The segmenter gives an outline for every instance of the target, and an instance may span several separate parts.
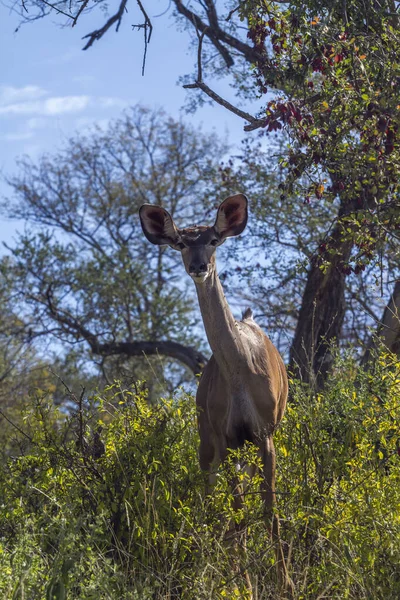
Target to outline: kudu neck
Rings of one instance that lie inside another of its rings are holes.
[[[203,284],[196,283],[196,288],[201,312],[206,333],[211,349],[220,368],[227,377],[235,366],[238,355],[240,352],[240,339],[237,324],[232,314],[215,267]]]

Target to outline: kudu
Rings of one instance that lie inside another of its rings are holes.
[[[208,340],[213,353],[201,376],[196,397],[200,443],[199,455],[201,469],[208,472],[208,491],[210,491],[219,465],[227,456],[228,449],[236,449],[248,441],[258,446],[263,466],[263,497],[268,516],[272,521],[272,533],[277,553],[278,576],[283,586],[289,581],[279,537],[279,523],[273,509],[275,501],[275,454],[272,436],[284,413],[288,394],[288,382],[284,364],[276,348],[253,319],[251,310],[245,311],[242,321],[235,321],[228,304],[216,268],[215,251],[227,238],[241,234],[246,227],[248,215],[246,197],[240,193],[228,198],[219,206],[215,223],[211,226],[196,226],[183,229],[178,229],[169,213],[160,206],[145,204],[140,208],[140,218],[144,234],[152,244],[167,245],[181,252],[185,269],[195,283],[202,316]]]

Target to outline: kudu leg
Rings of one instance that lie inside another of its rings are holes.
[[[205,496],[207,497],[211,495],[216,482],[216,476],[219,463],[216,463],[212,460],[205,462],[201,463],[201,468],[204,474],[205,480]]]
[[[238,523],[234,520],[232,520],[226,537],[228,544],[232,547],[233,565],[234,569],[238,576],[243,579],[246,589],[246,596],[242,598],[248,600],[253,600],[253,589],[250,577],[247,569],[245,565],[247,561],[247,525],[244,519]],[[238,477],[234,477],[230,482],[233,498],[233,507],[235,512],[239,512],[243,509],[244,501],[244,496],[246,489],[246,483],[240,483]],[[245,467],[241,467],[246,469],[250,478],[255,475],[255,471],[252,467],[250,470]]]
[[[230,553],[230,558],[233,571],[237,576],[238,581],[243,580],[246,588],[246,596],[243,596],[243,600],[252,600],[253,596],[251,582],[247,570],[242,567],[246,559],[246,528],[244,522],[236,523],[233,519],[229,524],[225,537],[225,543]],[[217,449],[209,443],[209,440],[204,435],[201,439],[199,452],[200,466],[206,476],[205,487],[205,492],[207,496],[212,495],[218,469],[221,463],[226,459],[227,453],[226,445],[221,444]],[[238,478],[234,477],[230,483],[233,497],[233,507],[235,511],[241,510],[243,506],[243,490]]]
[[[275,509],[276,501],[275,478],[275,471],[276,463],[275,450],[272,436],[268,436],[263,442],[261,449],[260,447],[263,466],[263,498],[267,521],[270,529],[276,556],[278,583],[280,589],[285,594],[286,592],[291,599],[293,596],[293,584],[288,574],[280,537],[280,530],[279,517]]]
[[[217,471],[221,461],[221,453],[219,448],[215,446],[215,441],[210,431],[210,427],[203,411],[198,411],[198,424],[200,437],[199,458],[200,467],[205,477],[205,492],[206,496],[211,495],[215,484]]]

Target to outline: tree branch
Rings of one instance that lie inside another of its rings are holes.
[[[110,17],[103,27],[92,32],[86,35],[82,39],[90,38],[82,50],[86,50],[93,45],[93,43],[101,38],[115,22],[117,22],[116,31],[118,31],[128,0],[121,0],[119,7],[116,13]]]
[[[197,81],[191,84],[187,84],[183,86],[186,89],[200,89],[213,100],[231,112],[242,118],[251,124],[244,126],[245,131],[253,130],[263,126],[265,123],[265,119],[257,119],[248,113],[240,109],[221,97],[202,81],[202,45],[204,37],[208,33],[206,28],[200,35],[198,30],[196,30],[199,39],[198,50],[198,62],[197,64],[198,68]]]
[[[379,343],[383,344],[388,350],[398,355],[400,354],[400,280],[398,280],[395,285],[393,293],[384,311],[382,318],[379,323],[376,333],[372,337],[362,359],[361,364],[365,366],[371,358],[373,352],[379,345]]]
[[[189,89],[199,89],[207,95],[216,102],[231,112],[249,122],[249,125],[244,126],[244,131],[249,131],[254,130],[261,127],[265,125],[265,119],[257,119],[248,113],[236,107],[226,100],[221,97],[202,81],[197,81],[192,84],[187,84],[182,87]]]
[[[56,14],[61,14],[71,19],[73,19],[73,16],[70,14],[65,12],[60,9],[54,4],[51,3],[46,0],[42,0],[43,4],[56,11],[58,13]],[[23,8],[28,12],[25,6],[23,4]]]
[[[90,0],[84,0],[80,8],[77,13],[73,19],[72,27],[74,27],[76,24],[80,16],[87,6]]]
[[[206,35],[225,61],[226,66],[229,68],[235,63],[228,49],[225,48],[218,39],[218,31],[215,30],[202,21],[198,15],[182,4],[181,0],[173,0],[178,12],[184,16],[192,23],[196,30]]]
[[[150,20],[147,13],[144,8],[141,0],[136,0],[139,7],[144,17],[144,24],[132,25],[133,28],[143,29],[144,33],[144,49],[142,67],[142,76],[144,76],[147,52],[147,48],[151,38],[153,28]]]
[[[184,345],[173,341],[152,341],[118,342],[100,343],[97,336],[90,331],[65,311],[60,311],[56,306],[53,301],[51,286],[50,284],[46,292],[46,300],[53,319],[64,326],[64,331],[68,334],[77,334],[88,343],[93,354],[100,356],[107,356],[123,354],[127,356],[161,355],[169,357],[179,361],[189,368],[195,376],[201,373],[204,367],[207,362],[207,358],[193,347]]]
[[[178,12],[184,16],[194,25],[196,29],[203,33],[207,29],[205,33],[224,59],[229,69],[234,63],[234,61],[229,50],[221,44],[226,44],[226,45],[242,54],[246,61],[252,64],[256,64],[261,62],[265,63],[266,56],[261,54],[256,49],[225,31],[219,26],[217,14],[214,0],[206,0],[207,8],[207,15],[210,23],[207,26],[198,15],[183,5],[182,0],[172,0],[174,3]]]
[[[169,357],[179,361],[185,365],[196,375],[200,374],[207,362],[207,358],[200,352],[190,346],[185,346],[179,343],[172,341],[138,341],[136,342],[119,342],[107,343],[98,345],[96,353],[102,356],[107,356],[123,354],[127,356],[148,356],[161,355]]]

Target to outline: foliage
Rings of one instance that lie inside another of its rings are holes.
[[[284,133],[289,142],[281,151],[282,180],[280,186],[283,212],[291,212],[292,201],[306,207],[311,204],[332,205],[332,218],[326,223],[319,240],[315,244],[313,236],[306,236],[301,244],[308,257],[308,266],[290,352],[290,365],[303,380],[322,384],[332,364],[331,347],[339,342],[354,314],[352,303],[348,312],[350,294],[346,293],[346,277],[381,270],[384,256],[399,256],[399,135],[400,115],[396,92],[399,75],[399,3],[390,1],[365,3],[358,0],[326,2],[314,1],[269,2],[250,0],[238,4],[194,1],[189,4],[174,0],[176,14],[192,32],[198,46],[198,73],[186,87],[197,90],[247,121],[246,130],[275,135]],[[247,98],[257,95],[264,105],[255,117],[216,94],[209,83],[223,72],[229,74],[237,95]],[[390,284],[398,278],[398,260],[389,258],[388,263],[395,272]],[[364,309],[375,317],[368,301]],[[362,306],[364,299],[355,291],[355,296]]]
[[[70,383],[85,366],[95,374],[98,367],[108,381],[117,376],[133,381],[147,375],[153,398],[187,379],[188,375],[177,363],[190,352],[188,366],[204,361],[203,340],[199,335],[191,281],[181,277],[183,269],[178,253],[151,246],[142,236],[136,211],[144,200],[164,204],[181,224],[212,221],[216,198],[222,199],[236,189],[247,193],[251,204],[250,226],[241,239],[229,242],[219,250],[218,260],[223,266],[221,276],[226,292],[239,306],[237,312],[250,304],[282,353],[286,354],[298,320],[309,262],[335,218],[338,205],[324,199],[303,206],[294,196],[284,198],[279,188],[286,175],[277,169],[277,157],[285,150],[280,142],[267,149],[255,141],[246,140],[240,154],[220,163],[224,146],[208,136],[191,135],[191,128],[166,117],[162,112],[136,107],[111,124],[107,132],[95,131],[87,137],[75,137],[54,157],[43,156],[36,164],[23,158],[18,175],[9,180],[14,194],[2,207],[6,215],[27,219],[27,229],[1,264],[2,280],[19,316],[18,322],[8,323],[7,331],[17,340],[39,345],[41,340],[62,352],[65,365],[54,368]],[[390,282],[396,275],[397,265],[391,252],[379,264],[346,278],[346,314],[341,339],[342,345],[367,343],[374,317],[382,311],[380,268]],[[165,339],[182,345],[180,354],[172,352]]]
[[[258,304],[274,322],[278,336],[283,326],[294,333],[289,352],[291,366],[305,380],[323,381],[332,363],[330,348],[344,337],[365,346],[368,328],[373,321],[379,321],[382,307],[377,309],[377,281],[381,297],[389,296],[399,275],[400,112],[398,103],[400,4],[393,0],[366,3],[360,0],[282,1],[247,0],[242,2],[206,0],[172,0],[169,7],[178,25],[191,30],[198,61],[196,76],[186,79],[194,105],[210,99],[244,119],[246,132],[257,129],[261,134],[278,135],[286,142],[280,148],[280,206],[274,193],[276,243],[272,253],[262,248],[272,264],[272,281],[252,282],[252,298],[256,289]],[[26,4],[31,10],[21,18],[32,21],[61,11],[72,26],[90,16],[103,2],[85,2],[85,11],[76,3],[31,1]],[[241,99],[258,98],[263,105],[256,116],[249,114],[211,89],[212,81],[228,75],[236,95]],[[89,33],[87,47],[105,35],[114,23],[121,24],[128,0],[121,0],[119,6],[102,27]],[[145,53],[151,32],[150,11],[145,2],[137,2],[145,38]],[[269,211],[269,199],[256,200],[259,216]],[[300,255],[302,272],[287,247],[293,246],[293,233],[296,237],[294,252]],[[288,278],[278,271],[281,262],[289,269]],[[316,213],[326,218],[313,227]],[[301,234],[295,221],[302,211]],[[264,241],[275,232],[269,225]],[[284,261],[279,261],[279,250],[285,249]],[[258,172],[266,166],[261,158]],[[282,229],[290,237],[286,241]]]
[[[11,455],[1,463],[0,482],[2,501],[0,516],[1,553],[0,589],[4,597],[17,599],[22,597],[73,598],[221,598],[246,597],[243,580],[232,567],[232,562],[247,568],[260,598],[274,598],[275,582],[274,558],[258,492],[259,477],[247,486],[244,512],[234,515],[229,485],[238,462],[259,462],[252,445],[232,454],[219,474],[212,498],[203,498],[203,478],[197,466],[197,436],[193,398],[182,393],[157,405],[149,405],[142,385],[125,390],[117,383],[91,399],[69,395],[76,410],[67,415],[52,405],[51,396],[38,392],[25,412],[23,430],[32,441],[20,456]],[[279,509],[290,571],[296,587],[296,598],[398,599],[400,591],[400,519],[399,442],[396,422],[399,406],[400,364],[393,356],[381,355],[372,372],[358,371],[353,358],[338,360],[325,390],[316,396],[304,385],[292,380],[292,399],[282,426],[277,435]],[[236,554],[229,560],[231,549],[223,540],[233,518],[247,522],[249,534],[246,556]],[[243,470],[238,477],[247,479]]]
[[[178,222],[202,219],[217,195],[216,173],[226,146],[214,137],[169,118],[161,111],[136,106],[110,125],[107,131],[97,130],[87,137],[78,136],[70,140],[57,156],[43,156],[37,164],[27,158],[21,159],[19,174],[9,180],[15,197],[3,203],[3,210],[8,216],[28,220],[28,229],[19,235],[17,243],[2,266],[2,273],[12,291],[14,304],[18,302],[21,326],[14,332],[30,339],[47,338],[70,346],[79,344],[87,359],[98,362],[106,374],[129,372],[131,379],[139,379],[151,369],[155,374],[152,381],[163,380],[167,370],[175,385],[187,379],[186,371],[171,368],[171,361],[180,353],[181,361],[198,374],[200,362],[205,362],[198,334],[193,333],[193,300],[177,268],[180,261],[178,254],[149,244],[142,234],[137,211],[144,202],[164,205]],[[171,341],[164,352],[159,342]],[[167,357],[163,366],[160,355]]]
[[[399,31],[400,14],[396,16],[394,2],[366,3],[355,0],[348,2],[293,2],[283,5],[250,0],[244,4],[243,15],[249,22],[249,37],[262,56],[255,71],[260,94],[265,94],[268,85],[280,91],[267,105],[264,126],[270,131],[285,128],[290,138],[290,149],[285,160],[289,171],[284,187],[285,193],[292,193],[298,187],[308,203],[311,197],[333,199],[339,195],[347,208],[343,215],[343,237],[350,238],[357,248],[349,264],[341,265],[347,272],[363,270],[379,246],[388,236],[398,238],[399,218],[398,205],[400,110],[397,92],[400,74]],[[321,267],[335,249],[328,237],[320,249]]]
[[[324,242],[326,235],[334,226],[340,204],[338,198],[333,201],[325,197],[304,203],[294,194],[286,195],[282,193],[288,173],[286,168],[279,168],[278,159],[287,150],[281,139],[272,139],[267,147],[260,138],[243,140],[239,155],[222,166],[222,185],[243,191],[249,196],[251,209],[248,231],[236,245],[235,261],[227,261],[222,274],[224,289],[230,294],[253,308],[259,322],[272,338],[282,354],[286,354],[294,334],[303,300],[310,262],[318,266],[315,257],[320,255],[319,248]],[[362,271],[349,273],[344,279],[346,309],[339,340],[341,347],[351,346],[363,351],[371,338],[371,329],[380,320],[385,298],[390,296],[394,282],[399,275],[396,245],[392,242],[381,246],[379,260],[372,260]]]

